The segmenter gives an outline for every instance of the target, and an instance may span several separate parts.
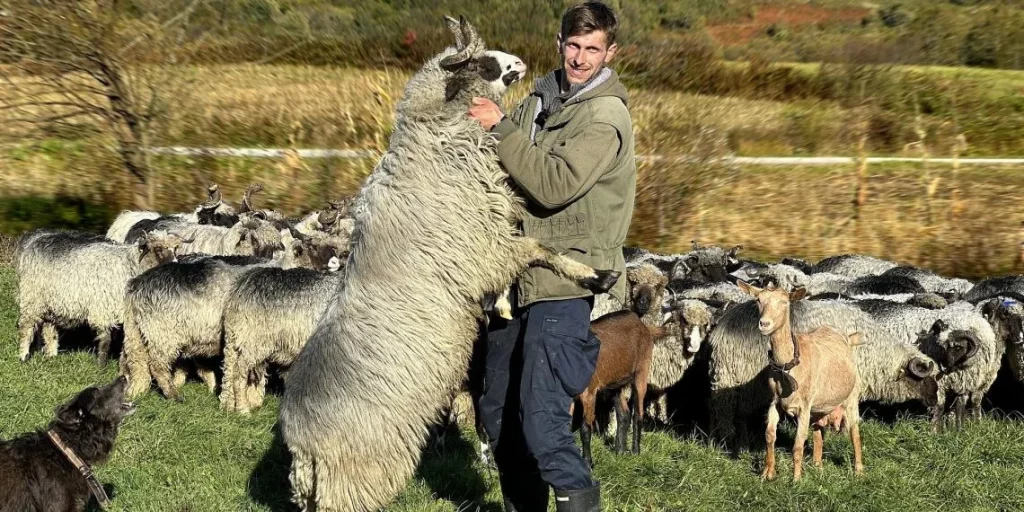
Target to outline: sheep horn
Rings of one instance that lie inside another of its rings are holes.
[[[692,248],[692,250],[696,250],[700,249],[700,247],[697,241],[698,240],[693,239],[695,240],[691,240]]]
[[[460,68],[470,61],[474,56],[482,51],[482,44],[474,28],[467,22],[463,16],[460,16],[458,34],[453,30],[457,43],[461,41],[462,45],[457,44],[456,48],[457,52],[453,55],[448,56],[442,59],[439,64],[441,68],[450,71],[454,71]]]
[[[257,183],[253,183],[247,188],[243,196],[242,203],[239,213],[249,212],[255,210],[252,208],[251,199],[252,195],[257,193],[262,190],[262,185]]]
[[[219,202],[221,199],[221,195],[219,189],[219,185],[215,183],[208,186],[208,196],[207,201]]]
[[[913,376],[919,379],[924,379],[930,376],[934,369],[934,362],[923,357],[915,357],[907,364],[907,371]]]
[[[318,216],[317,221],[324,225],[331,225],[335,223],[340,215],[338,211],[322,211]]]
[[[301,242],[308,242],[312,238],[307,235],[289,226],[288,231],[291,235],[293,237]]]
[[[196,239],[198,231],[199,230],[193,230],[191,234],[188,238],[183,238],[182,236],[178,234],[174,234],[174,236],[178,237],[180,239],[181,243],[193,243]]]
[[[455,38],[456,42],[456,46],[457,50],[462,50],[465,46],[465,42],[463,41],[462,34],[459,21],[447,15],[443,17],[447,27],[451,31]]]

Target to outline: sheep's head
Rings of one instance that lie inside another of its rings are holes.
[[[245,254],[263,257],[272,257],[275,253],[284,249],[279,231],[270,223],[266,221],[265,217],[253,212],[240,214],[238,223],[231,228],[239,231],[238,241],[236,245],[236,254]]]
[[[664,301],[668,280],[655,266],[648,264],[641,264],[627,268],[627,281],[629,288],[629,296],[627,300],[627,306],[643,318],[653,311],[656,319],[660,314],[660,304]]]
[[[144,234],[135,242],[139,250],[139,258],[140,262],[149,263],[145,266],[154,266],[177,260],[177,251],[180,246],[185,243],[192,243],[195,239],[195,234],[183,239],[180,235],[160,230],[155,230]]]
[[[743,246],[735,246],[728,251],[716,246],[700,246],[694,239],[693,243],[693,250],[685,256],[678,259],[673,266],[669,274],[670,279],[677,279],[684,278],[699,282],[710,283],[727,282],[729,273],[739,269],[743,265],[736,256]]]
[[[724,313],[729,308],[730,304],[712,300],[683,299],[679,300],[673,300],[670,306],[670,330],[678,330],[677,337],[681,340],[685,356],[691,356],[699,351],[703,342]]]
[[[1016,300],[1007,298],[996,298],[988,300],[982,304],[981,312],[991,325],[998,339],[1003,340],[1008,346],[1019,349],[1024,347],[1024,304]]]
[[[948,373],[965,367],[969,364],[970,360],[977,352],[981,344],[976,334],[967,330],[950,330],[950,326],[941,319],[936,319],[930,329],[918,334],[917,345],[924,353],[936,361],[943,373]]]
[[[225,227],[230,227],[237,223],[239,219],[238,213],[235,208],[223,201],[221,193],[217,184],[212,184],[208,189],[208,196],[207,200],[199,205],[195,211],[198,219],[199,224],[215,225]]]
[[[290,228],[280,230],[280,236],[284,250],[283,258],[287,263],[281,266],[289,267],[302,267],[322,270],[337,271],[342,267],[348,256],[348,239],[344,237],[319,234],[311,236]]]
[[[461,16],[458,21],[446,15],[445,22],[455,39],[455,52],[442,58],[438,63],[441,69],[449,73],[445,82],[444,101],[450,102],[460,97],[467,102],[471,96],[483,96],[495,101],[499,100],[511,84],[521,79],[525,74],[526,66],[518,57],[499,51],[485,50],[484,45],[475,28]]]

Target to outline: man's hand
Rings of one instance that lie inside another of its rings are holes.
[[[471,99],[472,105],[468,112],[469,116],[479,122],[485,130],[490,130],[503,119],[503,114],[498,105],[486,98],[480,97],[475,97]]]

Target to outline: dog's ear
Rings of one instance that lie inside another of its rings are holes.
[[[80,424],[84,417],[84,411],[80,405],[76,401],[69,404],[64,405],[59,408],[56,414],[58,421],[64,425],[73,426]]]

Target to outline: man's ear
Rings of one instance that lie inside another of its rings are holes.
[[[563,44],[562,37],[561,33],[560,33],[556,35],[556,44],[558,51],[560,55],[563,53]]]
[[[616,54],[618,48],[617,43],[614,43],[609,47],[603,63],[607,64],[611,62]]]

